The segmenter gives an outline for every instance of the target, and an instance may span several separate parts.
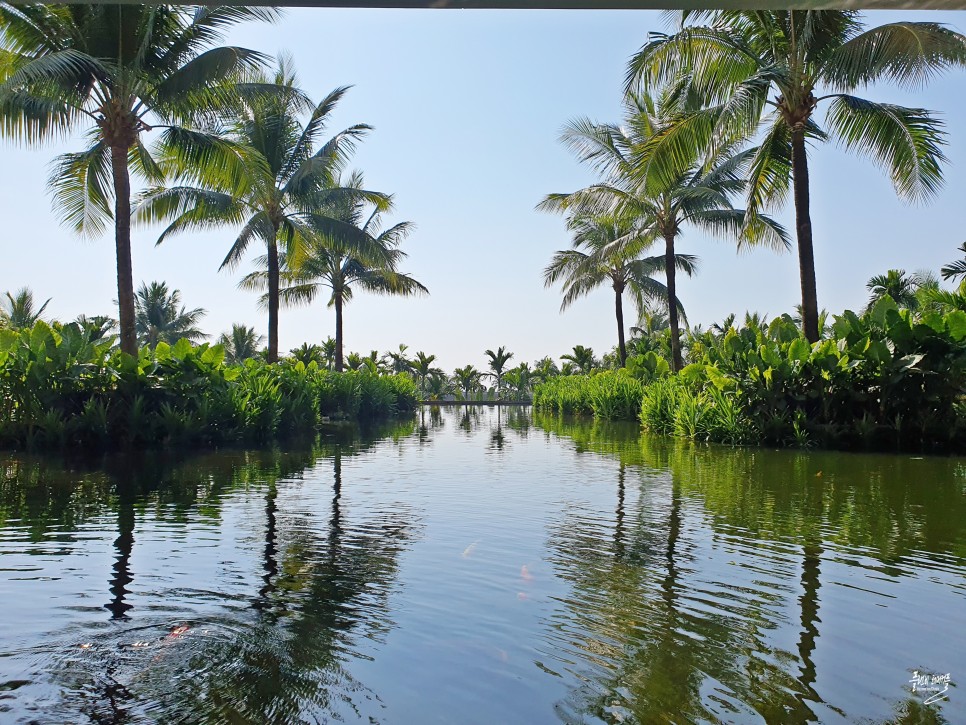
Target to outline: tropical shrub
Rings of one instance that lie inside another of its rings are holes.
[[[113,349],[112,339],[93,341],[78,323],[48,325],[38,321],[31,329],[0,331],[0,445],[19,447],[48,447],[70,445],[99,448],[132,445],[196,445],[241,442],[264,442],[283,437],[313,434],[324,417],[368,421],[414,411],[417,403],[416,385],[407,375],[378,375],[370,372],[336,373],[320,368],[317,363],[288,360],[273,365],[251,358],[239,364],[226,364],[222,345],[193,345],[186,340],[142,348],[137,358]]]
[[[629,358],[627,370],[591,375],[552,378],[535,389],[534,406],[563,414],[591,414],[604,419],[632,419],[638,415],[644,429],[660,434],[731,444],[762,444],[806,447],[817,445],[858,449],[966,451],[966,312],[955,309],[944,314],[929,311],[920,315],[899,308],[889,295],[883,297],[861,316],[849,311],[835,318],[827,338],[810,345],[795,320],[786,314],[769,323],[750,316],[739,329],[730,324],[719,332],[704,332],[690,342],[691,363],[676,374],[669,374],[666,360],[653,353]],[[628,409],[628,400],[640,400],[634,411]]]

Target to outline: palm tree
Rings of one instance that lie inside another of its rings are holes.
[[[464,400],[469,400],[471,392],[478,390],[481,386],[482,373],[472,365],[468,365],[463,367],[455,369],[453,375],[453,381],[462,393]]]
[[[201,308],[187,310],[181,303],[181,294],[179,290],[170,291],[163,281],[140,285],[135,298],[135,324],[138,340],[141,345],[155,346],[161,341],[172,344],[183,338],[192,341],[203,339],[206,335],[195,326],[207,312]]]
[[[321,365],[323,362],[322,349],[317,345],[305,342],[298,348],[290,350],[291,357],[295,360],[309,366],[311,362]]]
[[[258,334],[254,327],[234,323],[230,332],[222,333],[217,342],[225,348],[226,354],[225,360],[230,363],[240,363],[247,359],[256,357],[264,340],[264,336]]]
[[[669,297],[668,287],[653,278],[653,274],[665,271],[666,260],[664,255],[645,257],[640,256],[650,244],[650,237],[635,226],[631,217],[612,215],[588,216],[577,214],[568,219],[568,227],[573,233],[573,245],[571,249],[556,252],[551,262],[544,271],[544,283],[549,287],[561,281],[563,288],[562,312],[576,300],[605,284],[609,284],[614,291],[618,334],[618,349],[621,366],[625,365],[627,356],[624,334],[623,307],[623,293],[629,291],[639,315],[647,306],[648,301],[675,299],[673,310],[683,312],[677,297]],[[689,255],[674,254],[675,267],[691,276],[696,271],[697,259]]]
[[[561,356],[561,360],[570,362],[576,370],[581,374],[588,374],[599,365],[594,355],[592,348],[577,345],[573,347],[572,353],[565,354]]]
[[[398,271],[399,264],[407,255],[398,247],[414,227],[410,222],[400,222],[386,229],[382,228],[382,209],[391,207],[391,200],[387,196],[374,205],[362,197],[344,198],[330,204],[323,223],[316,229],[312,219],[303,239],[304,247],[296,260],[286,252],[278,256],[282,282],[286,285],[278,294],[285,305],[311,304],[323,289],[331,290],[327,305],[335,309],[336,334],[335,371],[343,370],[343,308],[352,298],[354,288],[385,295],[410,296],[429,293],[427,288],[410,276]],[[265,270],[246,275],[240,286],[250,289],[263,289],[270,285],[271,275]],[[362,176],[356,172],[342,188],[361,191]],[[342,228],[334,231],[329,223],[334,219]],[[350,236],[341,232],[349,228],[355,233]]]
[[[914,310],[918,305],[918,299],[916,294],[919,284],[916,275],[909,276],[904,270],[889,269],[886,274],[873,276],[866,285],[871,294],[867,309],[871,309],[878,300],[888,295],[901,307]]]
[[[946,280],[958,278],[966,278],[966,241],[957,248],[964,254],[963,258],[955,261],[943,266],[940,271],[943,279]]]
[[[268,361],[278,360],[278,323],[282,254],[298,257],[310,238],[323,234],[343,236],[347,242],[363,242],[360,230],[331,215],[328,210],[348,198],[364,198],[384,209],[389,203],[388,197],[356,188],[348,189],[338,186],[339,175],[355,144],[371,127],[356,124],[318,145],[329,116],[348,89],[344,86],[333,91],[316,106],[299,88],[289,60],[280,58],[274,76],[253,72],[240,87],[239,107],[225,136],[212,135],[208,142],[225,151],[213,157],[183,155],[168,161],[172,171],[187,185],[153,189],[146,194],[137,216],[145,221],[173,220],[157,239],[159,244],[174,233],[220,226],[242,227],[219,269],[230,269],[238,264],[253,240],[265,244],[265,301],[268,311]]]
[[[392,373],[412,372],[412,362],[406,356],[406,350],[408,350],[408,346],[404,344],[399,344],[397,352],[389,351],[386,354],[390,362]]]
[[[633,220],[642,241],[662,239],[665,243],[664,272],[667,281],[665,298],[671,332],[672,362],[675,371],[682,367],[677,301],[675,244],[683,229],[690,224],[714,235],[734,236],[739,245],[764,243],[783,250],[788,244],[784,229],[766,215],[748,219],[744,211],[733,208],[730,198],[744,187],[743,174],[752,152],[735,153],[735,145],[723,145],[704,163],[696,153],[678,162],[673,173],[657,185],[641,175],[641,160],[653,139],[690,107],[670,87],[656,99],[649,95],[629,94],[624,97],[625,125],[621,127],[579,119],[566,125],[562,138],[582,162],[589,163],[604,174],[604,181],[572,194],[551,194],[540,206],[549,211],[561,211],[572,208],[588,214],[613,213]],[[619,348],[621,367],[627,362],[621,322]]]
[[[501,345],[496,352],[489,349],[485,350],[485,353],[489,359],[488,364],[493,373],[484,373],[496,380],[497,388],[497,400],[500,400],[501,396],[503,377],[504,370],[507,362],[513,357],[513,353],[509,352]]]
[[[417,351],[415,358],[411,362],[413,371],[419,381],[419,389],[421,394],[425,395],[425,380],[433,371],[439,368],[432,368],[432,364],[436,359],[436,355],[428,355],[421,351]]]
[[[321,351],[324,363],[328,370],[332,370],[335,363],[336,347],[336,343],[335,339],[331,337],[327,337],[321,344]]]
[[[49,298],[36,310],[33,293],[28,287],[24,287],[13,294],[9,292],[5,293],[6,300],[0,302],[0,321],[4,326],[15,329],[32,328],[40,319],[51,299]]]
[[[553,359],[548,356],[534,362],[532,375],[535,381],[544,382],[552,377],[559,375],[560,371]]]
[[[681,162],[693,157],[695,149],[716,149],[737,139],[756,136],[764,122],[766,130],[750,164],[747,209],[752,219],[769,205],[781,205],[792,187],[794,197],[805,336],[813,343],[819,339],[818,312],[809,193],[807,144],[837,139],[847,150],[866,153],[889,172],[899,197],[915,200],[928,199],[941,187],[944,139],[942,123],[925,110],[875,102],[850,95],[855,90],[884,79],[915,89],[947,67],[966,62],[966,46],[961,35],[933,22],[896,22],[866,30],[859,12],[803,10],[746,11],[683,11],[681,29],[672,35],[654,35],[631,60],[627,76],[628,87],[649,88],[686,79],[690,92],[706,100],[707,107],[689,113],[662,131],[649,146],[644,174],[653,179],[670,179]],[[823,101],[827,108],[824,130],[815,120],[815,110]],[[706,20],[704,26],[690,22]]]
[[[186,127],[223,105],[223,94],[215,91],[243,70],[261,62],[261,54],[237,47],[209,48],[230,26],[251,19],[272,21],[279,15],[274,8],[116,4],[106,5],[14,5],[0,1],[0,41],[8,66],[0,84],[0,132],[20,141],[39,144],[84,126],[89,144],[82,152],[61,155],[55,162],[50,179],[55,205],[66,223],[80,233],[97,236],[114,220],[121,349],[130,354],[137,354],[134,293],[130,236],[132,175],[159,184],[164,174],[142,140],[146,131],[163,128],[158,145],[163,156],[177,148],[209,153],[198,145],[198,135]]]
[[[118,321],[108,316],[97,315],[88,317],[87,315],[82,314],[77,317],[75,321],[89,342],[95,342],[116,336]]]

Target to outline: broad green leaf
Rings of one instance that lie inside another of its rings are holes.
[[[801,338],[796,338],[789,347],[788,352],[789,358],[803,363],[809,359],[812,351],[811,346],[807,341]]]
[[[887,314],[889,310],[893,310],[898,311],[898,306],[894,300],[889,296],[885,295],[876,302],[869,313],[870,318],[878,327],[886,329]]]
[[[946,315],[945,320],[945,324],[946,328],[953,339],[958,342],[966,338],[966,312],[959,310],[954,310]]]
[[[169,344],[163,341],[161,341],[155,346],[154,353],[155,358],[159,361],[166,361],[171,359],[171,348]]]
[[[174,359],[183,360],[190,356],[192,351],[192,344],[185,338],[180,338],[171,349],[171,355]]]
[[[892,360],[892,354],[885,342],[877,340],[871,342],[865,354],[866,358],[880,364],[884,364]]]

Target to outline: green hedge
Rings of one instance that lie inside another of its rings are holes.
[[[272,364],[251,360],[239,365],[226,365],[221,345],[193,345],[184,339],[172,346],[163,343],[142,350],[137,358],[112,349],[111,341],[90,341],[77,324],[49,325],[40,321],[31,330],[0,330],[0,445],[7,447],[106,447],[156,445],[198,445],[243,442],[262,443],[282,437],[313,434],[323,418],[340,417],[364,422],[413,412],[418,400],[415,383],[407,375],[381,376],[367,371],[336,373],[291,360]]]

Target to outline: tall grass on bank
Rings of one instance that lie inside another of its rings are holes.
[[[643,383],[625,370],[608,370],[589,375],[559,376],[551,378],[534,390],[533,404],[537,409],[549,410],[568,415],[590,415],[607,420],[633,420],[640,410],[644,387]]]
[[[77,324],[49,325],[40,321],[31,328],[17,331],[0,329],[0,446],[19,448],[87,447],[92,448],[162,445],[206,445],[228,443],[261,443],[284,437],[313,434],[323,418],[338,417],[364,422],[414,412],[418,398],[416,386],[407,375],[377,375],[367,371],[335,373],[292,360],[271,364],[253,360],[237,365],[224,364],[224,349],[219,345],[193,345],[186,341],[142,349],[137,358],[114,350],[110,341],[91,341]]]

